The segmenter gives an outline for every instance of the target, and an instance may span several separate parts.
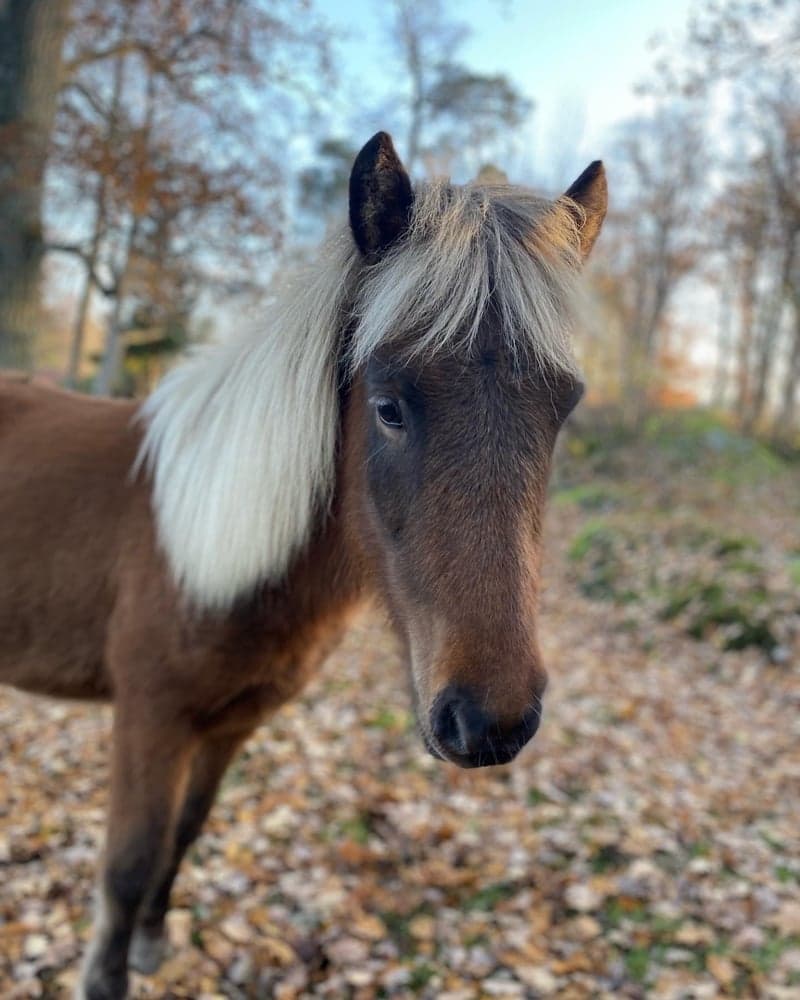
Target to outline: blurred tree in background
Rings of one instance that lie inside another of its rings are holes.
[[[380,93],[358,76],[364,69],[347,58],[339,36],[308,0],[0,0],[0,364],[48,366],[70,385],[142,393],[158,378],[169,356],[259,300],[281,260],[301,252],[344,207],[350,164],[364,138],[378,127],[389,128],[415,177],[451,172],[460,180],[477,176],[488,163],[505,168],[521,149],[535,104],[506,74],[480,71],[468,61],[472,30],[451,0],[390,0],[371,8],[385,47],[375,46],[385,82]],[[745,432],[764,431],[796,443],[800,418],[800,8],[795,0],[696,0],[680,46],[654,48],[651,78],[643,84],[646,112],[624,123],[604,154],[612,181],[611,213],[589,273],[593,300],[588,327],[577,339],[593,396],[636,427],[649,408],[707,402],[729,413]],[[552,165],[534,163],[511,179],[536,186]]]
[[[398,93],[397,100],[406,134],[405,161],[412,172],[422,161],[430,172],[452,171],[460,156],[466,160],[466,167],[474,174],[487,159],[496,154],[498,141],[517,130],[533,110],[533,102],[519,92],[511,81],[502,74],[483,74],[473,71],[459,59],[460,50],[470,34],[468,25],[454,16],[444,0],[435,0],[422,4],[409,0],[394,0],[385,7],[386,32],[405,77],[405,85]]]
[[[69,0],[8,0],[0,5],[0,210],[0,366],[28,368],[32,362],[32,343],[41,320],[40,297],[41,270],[44,251],[42,212],[44,173],[61,77],[62,46],[68,26]]]
[[[518,140],[521,126],[530,118],[535,105],[506,75],[479,73],[460,60],[461,49],[472,34],[468,24],[455,16],[447,0],[432,0],[424,5],[410,0],[393,0],[376,6],[391,57],[398,72],[391,77],[397,81],[378,112],[384,128],[392,131],[406,166],[413,175],[459,174],[474,177],[487,162],[502,162]],[[299,198],[303,210],[329,216],[332,209],[338,212],[346,193],[350,168],[364,136],[326,136],[315,145],[315,162],[300,173]]]
[[[267,260],[280,244],[284,224],[282,200],[286,182],[278,141],[308,79],[325,80],[326,38],[311,16],[298,16],[292,4],[208,0],[200,5],[179,0],[74,0],[74,25],[67,38],[64,86],[53,138],[54,200],[62,204],[56,220],[65,237],[52,242],[53,249],[72,254],[82,263],[84,275],[73,331],[67,378],[76,384],[92,294],[99,291],[109,302],[107,328],[96,388],[105,393],[115,387],[126,340],[132,340],[136,355],[174,351],[186,342],[188,320],[202,290],[228,294],[262,282]]]
[[[665,336],[674,317],[669,301],[676,282],[689,277],[703,283],[716,296],[718,317],[711,399],[716,406],[730,408],[743,431],[771,426],[773,434],[787,439],[797,433],[800,372],[800,123],[800,6],[790,0],[707,0],[697,6],[688,23],[685,46],[662,52],[651,82],[645,87],[656,106],[649,120],[631,124],[619,158],[621,185],[606,237],[615,249],[601,276],[601,289],[624,301],[627,311],[622,321],[625,339],[647,346]],[[625,354],[628,384],[622,388],[622,402],[635,416],[653,397],[653,390],[670,372],[655,352]],[[649,170],[642,170],[642,146],[654,132],[663,131],[659,168],[666,185],[659,190]],[[654,283],[651,307],[639,292],[642,281]],[[638,280],[631,281],[630,261],[636,259]],[[676,127],[665,132],[660,126],[672,116]],[[637,224],[633,218],[641,212],[648,217]],[[629,248],[627,265],[619,246]]]
[[[609,236],[596,273],[598,286],[609,312],[614,314],[622,337],[619,378],[619,391],[628,421],[636,425],[650,395],[658,389],[664,373],[662,361],[669,353],[667,314],[681,282],[696,267],[702,248],[698,233],[708,161],[702,140],[703,122],[679,106],[665,106],[650,118],[632,121],[623,128],[619,146],[620,170],[615,176],[620,188],[608,220]]]
[[[284,199],[288,180],[280,149],[288,130],[301,124],[315,91],[329,80],[328,36],[309,9],[286,0],[204,0],[203,4],[182,0],[43,0],[32,4],[16,2],[3,7],[0,90],[4,144],[0,192],[3,237],[0,262],[0,364],[30,365],[42,311],[39,278],[45,252],[67,254],[80,264],[82,279],[71,335],[66,382],[77,385],[93,298],[98,292],[106,302],[106,331],[95,388],[102,393],[116,388],[128,340],[142,370],[141,358],[179,349],[187,340],[189,319],[203,291],[232,294],[262,284],[285,228]],[[48,240],[41,238],[44,162],[49,165],[46,205]]]

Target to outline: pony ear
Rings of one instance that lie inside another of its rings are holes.
[[[586,260],[600,232],[606,214],[608,198],[606,175],[602,161],[597,160],[590,164],[559,200],[568,207],[575,217],[578,224],[581,260]]]
[[[369,263],[376,263],[387,250],[408,229],[413,201],[413,193],[410,180],[394,148],[390,134],[379,132],[365,144],[356,158],[351,173],[349,185],[349,211],[350,225],[356,244]]]

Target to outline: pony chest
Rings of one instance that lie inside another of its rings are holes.
[[[298,694],[339,644],[346,629],[346,620],[341,616],[332,616],[319,621],[299,626],[289,634],[266,629],[257,643],[251,635],[228,643],[223,659],[219,664],[220,678],[227,686],[229,699],[243,703],[248,702],[258,710],[265,714],[275,710]]]

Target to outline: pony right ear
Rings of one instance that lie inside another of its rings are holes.
[[[376,263],[408,228],[413,204],[413,192],[410,180],[394,148],[390,134],[378,131],[365,145],[356,158],[351,173],[349,185],[349,211],[350,225],[356,244],[368,263]]]
[[[586,260],[599,234],[607,210],[608,194],[606,176],[602,161],[593,161],[562,196],[563,201],[577,219],[580,244],[581,260]]]

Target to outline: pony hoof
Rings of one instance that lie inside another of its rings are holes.
[[[77,985],[74,996],[75,1000],[125,1000],[128,996],[128,988],[127,976],[101,977],[103,976],[90,975]]]
[[[156,972],[162,963],[166,952],[166,940],[162,927],[150,931],[137,925],[132,937],[128,954],[128,967],[135,971],[146,975],[150,975]]]

